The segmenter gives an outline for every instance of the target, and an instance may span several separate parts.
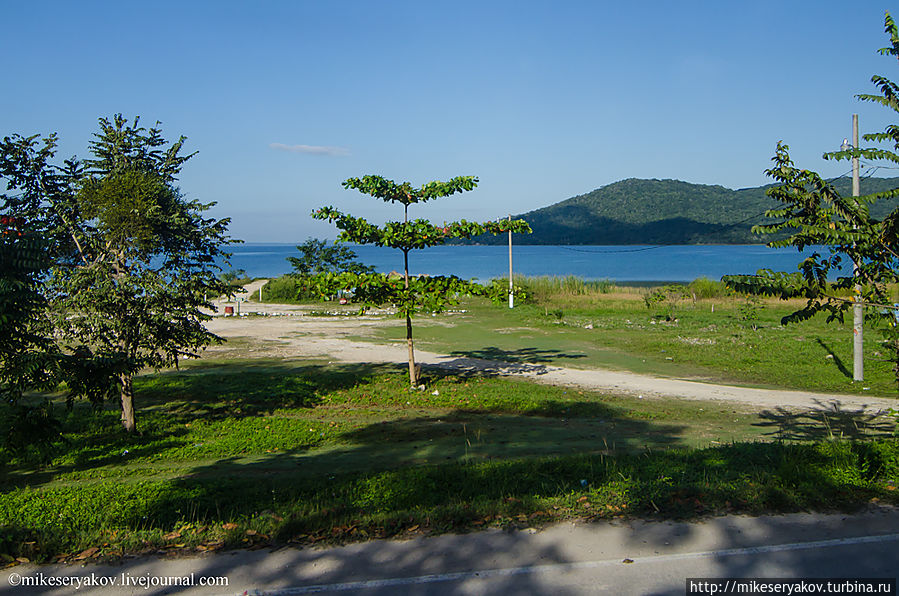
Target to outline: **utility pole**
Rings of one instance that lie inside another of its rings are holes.
[[[508,234],[509,256],[509,307],[510,309],[514,308],[514,298],[513,275],[512,245],[511,215],[509,213],[508,220],[510,224]]]
[[[861,301],[861,285],[856,283],[853,309],[853,381],[863,381],[864,376],[863,361],[863,331],[864,313]],[[860,194],[859,159],[856,155],[852,160],[852,196],[857,198]],[[859,146],[858,115],[852,114],[852,147],[857,150]],[[859,268],[859,263],[853,260],[853,273],[857,276]]]

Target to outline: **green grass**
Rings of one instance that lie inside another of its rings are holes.
[[[607,279],[603,280],[584,280],[576,276],[570,275],[565,277],[549,276],[528,277],[514,276],[515,284],[525,289],[529,301],[536,302],[543,302],[561,296],[584,296],[602,294],[607,294],[615,288],[613,282]],[[499,278],[498,283],[502,286],[508,286],[508,276],[504,278]]]
[[[418,317],[415,321],[416,345],[429,351],[515,362],[568,366],[578,368],[602,367],[680,378],[695,378],[707,381],[824,392],[897,397],[897,383],[876,330],[865,330],[865,382],[852,382],[852,333],[850,324],[826,323],[823,317],[783,327],[779,320],[793,309],[780,301],[763,301],[759,306],[756,320],[745,320],[744,298],[680,299],[669,313],[666,303],[647,308],[638,289],[584,295],[562,294],[541,304],[523,304],[510,311],[471,299],[462,304],[466,313],[443,317]],[[361,340],[376,341],[400,340],[404,331],[398,327],[386,327]]]
[[[43,560],[97,546],[99,554],[177,549],[213,549],[251,544],[359,539],[422,530],[433,532],[627,514],[669,517],[733,511],[790,511],[809,508],[852,508],[875,498],[894,502],[899,457],[894,421],[838,412],[793,413],[782,411],[754,412],[746,408],[687,401],[625,398],[500,378],[447,376],[425,369],[427,391],[409,391],[402,370],[384,367],[318,365],[276,360],[199,363],[183,370],[142,376],[135,381],[140,437],[121,432],[114,408],[94,410],[81,404],[63,415],[64,440],[42,454],[0,452],[4,465],[0,483],[0,554]]]

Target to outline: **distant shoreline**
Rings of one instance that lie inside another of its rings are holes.
[[[680,244],[644,244],[640,243],[618,244],[545,244],[531,243],[515,240],[525,236],[519,235],[513,235],[513,246],[540,246],[573,247],[589,246],[600,247],[620,247],[649,246],[667,247],[688,246],[728,246],[765,247],[766,243],[702,243]],[[279,242],[242,240],[240,244],[233,246],[297,246],[303,244],[304,240],[292,242]],[[442,247],[467,247],[478,246],[482,247],[503,246],[502,244],[472,243],[446,243]],[[366,246],[345,242],[340,242],[342,246],[355,247]],[[326,239],[330,242],[336,242],[332,239]]]
[[[559,277],[574,276],[586,280],[610,280],[618,284],[666,281],[688,282],[701,277],[720,279],[723,275],[756,273],[760,268],[778,271],[795,271],[802,257],[795,249],[773,249],[761,244],[686,245],[532,245],[514,244],[513,249],[513,274],[532,277],[551,276]],[[507,245],[465,245],[461,246],[440,246],[410,252],[410,274],[455,275],[464,279],[488,280],[507,277],[509,269]],[[287,258],[298,254],[294,243],[245,243],[231,247],[233,255],[225,270],[244,270],[249,277],[277,277],[292,270]],[[402,269],[403,261],[400,251],[385,247],[348,245],[361,261],[383,273]],[[813,249],[802,254],[810,255]]]

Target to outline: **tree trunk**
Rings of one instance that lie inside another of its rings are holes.
[[[406,312],[406,336],[408,352],[408,360],[410,384],[413,388],[417,386],[417,378],[415,366],[411,316],[410,312]],[[404,249],[404,286],[407,290],[409,286],[408,253],[408,249]]]
[[[895,379],[897,383],[897,386],[899,386],[899,338],[893,339],[893,353],[894,367],[893,367]]]
[[[136,427],[133,400],[133,389],[132,376],[129,374],[123,374],[120,376],[121,392],[121,401],[122,411],[121,418],[122,424],[125,430],[130,433],[136,433]]]
[[[407,313],[406,318],[406,336],[408,351],[408,360],[410,384],[412,388],[417,386],[417,378],[414,357],[413,342],[411,317]]]

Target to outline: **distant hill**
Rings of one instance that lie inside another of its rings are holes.
[[[517,244],[568,244],[577,245],[656,244],[751,244],[764,241],[750,232],[752,225],[765,222],[764,211],[780,205],[765,195],[766,186],[734,190],[715,185],[699,185],[676,180],[626,179],[534,211],[512,217],[528,220],[535,233],[528,235],[517,235],[514,240]],[[861,181],[861,194],[869,194],[899,187],[899,178],[866,178]],[[507,237],[486,235],[473,238],[472,243],[489,244],[503,244]],[[899,202],[892,200],[875,205],[874,215],[881,217],[894,208]],[[833,183],[841,194],[850,195],[851,180],[842,178]]]

